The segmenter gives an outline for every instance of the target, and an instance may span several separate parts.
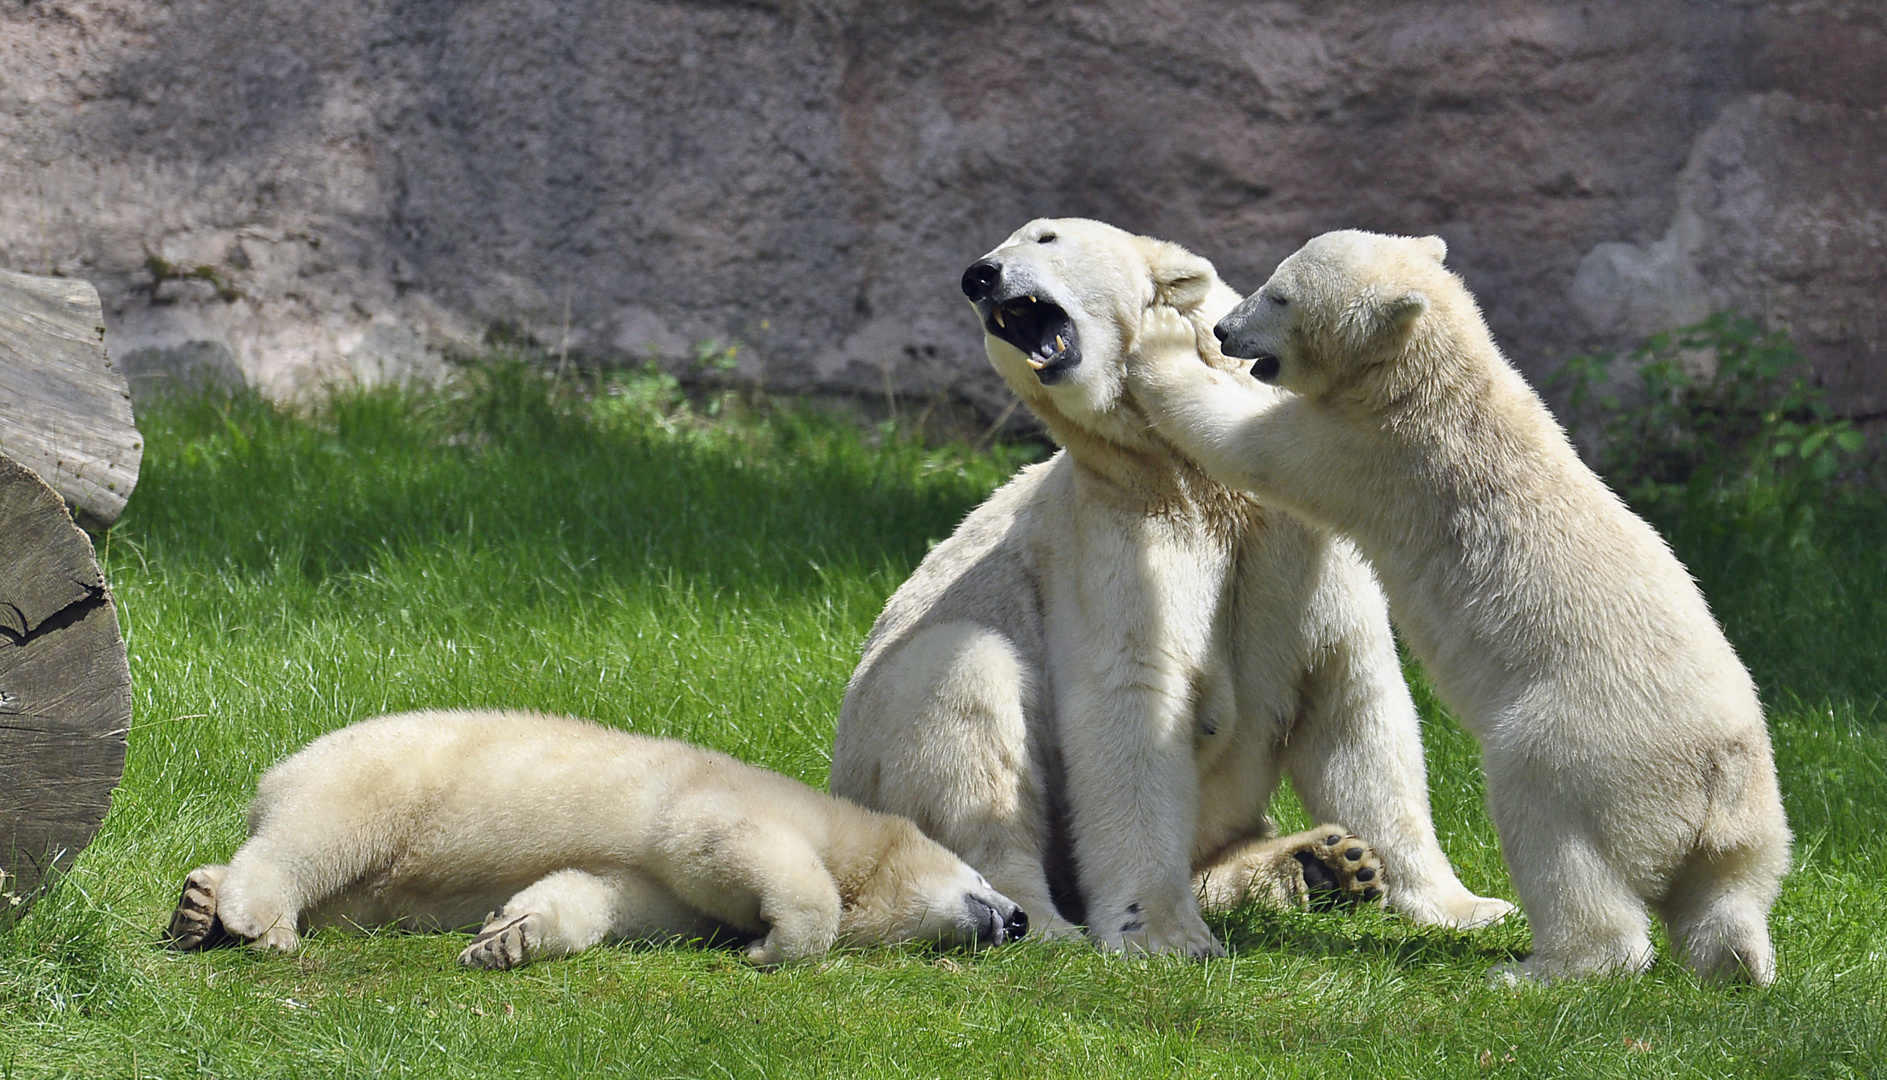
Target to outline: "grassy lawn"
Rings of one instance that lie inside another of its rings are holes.
[[[1665,522],[1765,689],[1798,861],[1774,916],[1782,975],[1772,990],[1706,989],[1667,961],[1643,977],[1522,991],[1488,987],[1484,969],[1527,948],[1525,921],[1475,934],[1418,930],[1392,916],[1247,912],[1220,923],[1233,956],[1205,963],[1119,960],[1074,943],[952,955],[914,947],[852,952],[762,975],[724,949],[606,949],[509,973],[465,973],[452,964],[464,937],[316,934],[293,960],[238,950],[182,955],[161,948],[158,937],[185,871],[234,851],[256,775],[314,735],[378,712],[422,706],[520,706],[562,711],[710,745],[823,786],[832,726],[857,647],[887,594],[967,510],[1037,449],[933,450],[804,411],[706,418],[655,380],[625,381],[599,397],[559,394],[514,370],[491,369],[456,395],[359,394],[300,419],[251,401],[174,403],[140,417],[150,448],[130,512],[101,546],[129,643],[136,704],[127,769],[105,828],[61,886],[0,937],[0,1077],[1013,1076],[1887,1076],[1887,936],[1879,933],[1871,868],[1887,864],[1887,551],[1887,504],[1856,495],[1805,515],[1751,505]],[[1474,744],[1430,702],[1412,669],[1426,711],[1430,774],[1441,841],[1470,887],[1512,897],[1482,806]],[[1287,793],[1277,809],[1289,824],[1303,819]]]

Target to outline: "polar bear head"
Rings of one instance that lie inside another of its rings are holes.
[[[1220,281],[1211,263],[1171,242],[1135,235],[1101,222],[1077,218],[1033,220],[965,270],[961,283],[983,329],[990,362],[1025,402],[1065,441],[1064,420],[1116,442],[1130,442],[1145,425],[1112,416],[1125,391],[1125,365],[1144,313],[1154,304],[1173,307],[1197,322],[1202,337],[1212,323],[1237,303],[1238,295]]]
[[[861,945],[878,942],[927,941],[945,945],[990,946],[1014,941],[1026,935],[1030,920],[1020,906],[994,889],[987,880],[949,850],[929,838],[908,820],[877,814],[880,828],[867,846],[878,849],[863,876],[847,884],[841,875],[842,908],[838,945]]]
[[[1338,231],[1316,237],[1282,262],[1268,281],[1213,328],[1227,355],[1252,360],[1252,376],[1308,396],[1319,397],[1356,390],[1361,383],[1404,382],[1410,371],[1395,377],[1387,369],[1406,361],[1419,325],[1459,326],[1461,312],[1435,310],[1467,304],[1476,323],[1479,316],[1459,279],[1442,266],[1447,246],[1439,237],[1396,237],[1358,231]]]

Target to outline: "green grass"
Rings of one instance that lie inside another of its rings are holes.
[[[857,646],[881,604],[933,542],[1034,450],[934,450],[799,410],[703,419],[658,382],[632,381],[593,399],[548,390],[518,369],[498,367],[458,394],[351,393],[311,418],[245,400],[176,402],[144,416],[146,470],[125,519],[102,547],[130,647],[136,706],[127,769],[105,829],[61,885],[0,939],[0,1077],[655,1076],[1884,1076],[1887,957],[1870,870],[1886,856],[1887,740],[1883,735],[1887,507],[1860,497],[1777,540],[1759,510],[1675,526],[1676,538],[1766,689],[1799,857],[1775,916],[1783,976],[1769,991],[1707,989],[1667,962],[1643,977],[1522,991],[1489,988],[1485,968],[1528,947],[1524,922],[1472,935],[1418,930],[1391,916],[1247,912],[1220,923],[1234,955],[1208,963],[1120,961],[1077,944],[1024,946],[971,955],[902,948],[850,952],[763,975],[726,950],[611,948],[502,975],[457,970],[462,937],[317,933],[293,960],[238,951],[175,955],[157,940],[184,871],[234,850],[255,776],[313,735],[375,713],[417,706],[508,705],[564,711],[703,743],[823,785],[831,728]],[[1435,708],[1415,672],[1427,716],[1431,779],[1442,842],[1470,886],[1512,896],[1483,811],[1473,743]],[[1303,819],[1287,794],[1279,813]]]

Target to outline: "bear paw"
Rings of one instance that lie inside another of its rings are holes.
[[[458,961],[462,966],[495,970],[509,970],[529,963],[541,939],[541,917],[535,911],[512,914],[500,912],[490,916],[472,943],[459,954]]]
[[[1190,359],[1197,361],[1198,342],[1194,326],[1178,309],[1164,305],[1153,305],[1143,314],[1135,341],[1135,348],[1144,366],[1155,370],[1143,374],[1156,374],[1159,368]]]
[[[214,948],[232,941],[217,913],[217,892],[227,868],[220,866],[203,866],[189,872],[182,893],[170,920],[166,935],[169,947],[185,951]]]
[[[1130,954],[1176,954],[1198,959],[1225,956],[1225,951],[1194,908],[1155,913],[1136,901],[1111,917],[1091,918],[1091,925],[1098,945],[1105,950]]]
[[[786,963],[788,958],[780,947],[774,934],[771,933],[749,944],[745,951],[746,958],[753,964],[762,968],[774,968]]]
[[[1031,921],[1027,936],[1028,941],[1057,941],[1071,939],[1079,939],[1085,936],[1083,928],[1056,914],[1041,922]]]
[[[1489,973],[1490,984],[1497,987],[1517,987],[1536,986],[1606,974],[1642,974],[1652,966],[1654,958],[1653,945],[1641,935],[1620,940],[1587,941],[1577,952],[1548,955],[1537,952],[1522,960],[1495,966]]]
[[[296,929],[284,921],[279,921],[270,926],[252,941],[252,945],[269,952],[280,954],[294,953],[301,946],[301,939]]]
[[[1459,895],[1443,903],[1423,905],[1415,911],[1405,910],[1405,914],[1411,914],[1418,922],[1465,930],[1482,928],[1498,923],[1515,910],[1512,904],[1496,898],[1483,897],[1461,890]],[[1409,899],[1405,894],[1396,901],[1400,907]]]
[[[1299,905],[1321,910],[1385,900],[1389,887],[1380,859],[1369,844],[1336,825],[1322,825],[1300,836],[1299,842],[1289,850],[1301,872],[1303,889],[1298,895]]]

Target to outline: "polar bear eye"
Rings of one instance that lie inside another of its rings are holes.
[[[1057,234],[1053,232],[1045,232],[1038,237],[1038,243],[1046,244],[1057,240]]]
[[[1280,306],[1285,306],[1289,304],[1288,297],[1278,294],[1272,294],[1269,298],[1271,301]]]

